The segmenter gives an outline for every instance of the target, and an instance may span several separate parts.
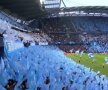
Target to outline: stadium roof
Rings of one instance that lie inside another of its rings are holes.
[[[108,17],[108,7],[106,6],[80,6],[78,7],[66,7],[60,8],[56,10],[49,10],[48,18],[49,17],[58,17],[61,16],[59,17],[66,16],[97,16]]]
[[[39,16],[39,18],[42,14],[43,16],[43,12],[40,2],[40,0],[0,0],[0,6],[4,8],[5,9],[9,10],[11,13],[15,13],[17,15],[26,19],[30,19],[35,18]]]
[[[6,9],[8,10],[13,14],[14,12],[14,15],[17,15],[26,19],[27,20],[28,20],[32,19],[37,18],[44,15],[45,11],[44,11],[40,2],[40,0],[0,0],[0,6],[4,8],[2,9]],[[65,6],[65,2],[62,2],[65,0],[44,0],[44,5],[46,6],[44,6],[47,12],[48,12],[47,14],[51,15],[56,13],[56,14],[60,12],[66,12],[79,11],[83,11],[87,13],[108,13],[108,7],[106,6],[86,6],[72,7],[68,7],[60,8],[61,3],[64,3],[64,7]]]
[[[106,6],[81,6],[77,7],[71,7],[61,9],[64,11],[83,11],[89,13],[108,13],[108,7]]]
[[[78,7],[67,7],[58,9],[59,11],[66,12],[79,11],[83,11],[87,13],[108,13],[108,7],[104,6],[80,6]],[[52,12],[53,14],[53,11]]]
[[[48,12],[48,16],[56,16],[54,17],[59,16],[57,15],[63,12],[64,12],[64,14],[68,13],[69,11],[69,13],[77,11],[78,12],[83,11],[83,13],[100,13],[100,17],[102,12],[102,14],[108,14],[108,6],[101,6],[101,4],[97,2],[99,5],[100,6],[93,6],[97,3],[95,2],[96,3],[92,6],[88,6],[84,5],[85,6],[80,6],[82,4],[79,4],[79,6],[71,6],[72,7],[68,6],[69,2],[72,4],[73,3],[74,5],[73,1],[75,0],[69,0],[71,1],[67,0],[45,0],[44,4],[45,6],[46,11]]]
[[[83,6],[108,6],[108,0],[63,0],[66,6],[66,7],[70,7]],[[62,4],[61,7],[63,6]]]

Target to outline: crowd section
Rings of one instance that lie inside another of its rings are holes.
[[[9,58],[8,60],[6,59],[0,61],[1,62],[0,69],[0,90],[107,90],[108,86],[108,79],[105,75],[99,76],[99,72],[94,72],[88,68],[87,68],[82,65],[76,63],[70,59],[66,57],[62,51],[55,47],[45,46],[32,46],[34,47],[25,48],[12,52],[9,54]]]
[[[55,34],[53,35],[49,35],[53,40],[55,42],[64,42],[62,41],[67,42],[71,41],[74,42],[80,42],[79,37],[78,35],[72,35],[66,34],[68,35],[62,34],[59,35]]]
[[[72,23],[70,19],[64,18],[47,18],[49,19],[44,19],[42,22],[44,31],[47,32],[53,32],[54,33],[59,32],[60,33],[67,32],[71,31],[69,32],[75,31],[75,27],[73,23]]]
[[[90,35],[92,34],[80,35],[80,37],[82,42],[87,42],[91,44],[87,46],[85,46],[89,53],[90,52],[94,52],[103,53],[108,52],[108,34],[106,33],[107,34],[99,35]]]
[[[84,17],[81,18],[77,17],[71,19],[69,18],[56,18],[43,20],[42,24],[42,28],[43,30],[38,33],[34,32],[23,32],[16,30],[12,29],[11,27],[15,26],[15,23],[8,18],[6,18],[4,14],[0,12],[0,32],[3,31],[4,43],[9,43],[9,45],[11,49],[9,53],[7,53],[7,57],[0,58],[0,90],[107,90],[108,88],[108,78],[104,75],[100,75],[100,72],[95,72],[89,68],[86,68],[85,66],[78,64],[65,56],[64,52],[60,50],[61,49],[67,52],[75,52],[78,50],[88,52],[108,52],[108,34],[104,34],[100,33],[103,32],[107,33],[107,27],[108,27],[106,18],[101,19]],[[78,44],[73,46],[69,45],[58,45],[59,49],[53,46],[49,46],[47,42],[51,43],[56,42],[60,43],[62,42],[66,43],[67,42],[73,43],[73,44],[77,43]],[[25,25],[24,27],[20,22],[21,26],[22,27],[18,26],[19,27],[25,29]],[[43,43],[47,45],[45,46],[40,46],[44,44]],[[35,45],[38,43],[40,45]],[[94,34],[91,34],[91,32],[94,33]]]
[[[69,17],[57,18],[59,17],[45,19],[43,20],[44,26],[43,26],[45,31],[48,32],[47,28],[48,30],[49,28],[49,32],[76,32],[74,31],[79,32],[89,32],[87,33],[94,32],[108,32],[108,21],[107,17],[100,17],[102,18],[98,17],[79,17],[75,16],[77,17]]]
[[[74,52],[77,50],[82,50],[86,52],[108,52],[108,39],[107,41],[108,34],[107,36],[108,32],[108,19],[104,17],[98,18],[100,17],[67,17],[59,18],[55,17],[57,18],[53,18],[45,19],[43,21],[43,31],[47,33],[48,33],[49,37],[51,37],[53,41],[54,42],[65,43],[67,42],[82,43],[78,45],[76,43],[76,46],[70,45],[60,45],[59,47],[66,52],[70,52],[70,51],[72,48]]]
[[[27,31],[27,30],[31,30],[33,28],[28,27],[26,24],[26,22],[18,18],[12,16],[5,12],[1,10],[0,13],[0,18],[1,20],[11,24],[12,25],[19,28]]]
[[[39,33],[35,32],[29,32],[17,30],[16,30],[11,27],[17,27],[11,23],[14,23],[15,24],[16,23],[17,25],[18,23],[15,22],[15,23],[12,21],[9,17],[9,15],[7,18],[3,15],[0,13],[1,17],[0,15],[1,19],[0,17],[0,35],[2,31],[2,34],[4,38],[5,48],[6,46],[9,51],[14,50],[18,48],[21,48],[23,45],[22,44],[23,44],[25,45],[23,46],[27,46],[24,44],[26,44],[30,45],[28,44],[34,44],[32,43],[37,44],[39,44],[41,41],[41,43],[45,43],[51,41],[51,38],[48,37],[48,35],[42,32],[37,32]],[[19,25],[19,28],[24,28],[23,25],[24,24],[20,24],[23,26],[20,27]]]
[[[87,48],[83,45],[58,45],[59,48],[67,53],[74,53],[79,50],[80,52],[83,51],[86,53],[87,52]]]
[[[101,17],[81,17],[83,18],[78,17],[73,19],[72,20],[72,21],[77,29],[78,30],[88,32],[108,32],[108,19],[104,17],[99,18]]]

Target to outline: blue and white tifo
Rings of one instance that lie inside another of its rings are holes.
[[[74,60],[67,57],[65,54],[70,53],[77,56],[80,55],[80,60],[83,54],[87,53],[89,58],[93,60],[92,62],[94,66],[96,60],[94,54],[96,53],[100,55],[103,54],[108,54],[108,7],[71,7],[66,8],[65,2],[62,0],[45,0],[47,2],[43,2],[44,0],[41,0],[43,5],[40,5],[39,0],[1,0],[0,3],[0,90],[108,90],[108,78],[106,75],[100,74],[101,71],[94,72],[94,70],[74,61]],[[105,60],[106,64],[102,63],[103,70],[108,63],[108,58],[106,55]],[[61,8],[60,2],[65,7]],[[86,63],[89,64],[91,63]]]
[[[31,46],[27,48],[22,48],[14,51],[9,54],[9,58],[3,60],[2,58],[0,65],[0,90],[7,90],[4,88],[8,82],[8,80],[13,80],[15,83],[16,81],[14,90],[22,90],[22,83],[26,82],[26,89],[23,90],[26,90],[107,90],[108,86],[108,79],[105,75],[99,76],[98,73],[91,71],[90,69],[78,64],[66,57],[62,51],[55,47],[47,46]]]

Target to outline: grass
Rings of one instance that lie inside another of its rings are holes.
[[[82,64],[86,67],[91,68],[89,69],[94,69],[92,70],[96,72],[100,71],[100,75],[106,75],[108,78],[108,64],[106,64],[105,59],[104,61],[105,57],[108,57],[108,54],[94,54],[94,56],[96,60],[96,61],[93,62],[92,59],[89,58],[87,53],[83,54],[81,58],[80,55],[77,55],[73,53],[70,54],[67,54],[67,56],[76,62]],[[103,67],[104,65],[104,69]]]

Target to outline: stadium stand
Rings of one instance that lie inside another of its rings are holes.
[[[13,27],[19,28],[19,30],[25,31],[33,29],[24,24],[25,21],[23,21],[19,19],[15,18],[8,14],[3,11],[0,12],[0,16],[1,18],[0,19],[4,21],[13,25]]]
[[[42,90],[56,90],[54,89],[61,90],[65,90],[62,88],[65,88],[67,90],[76,90],[74,89],[81,90],[90,90],[94,89],[97,90],[101,89],[102,90],[106,90],[108,82],[108,81],[107,77],[103,75],[99,77],[98,74],[98,72],[96,73],[90,70],[90,69],[76,63],[67,58],[62,51],[55,47],[43,46],[32,46],[34,47],[30,47],[27,49],[25,48],[17,50],[13,52],[9,55],[10,59],[8,60],[3,60],[1,61],[2,63],[0,67],[1,67],[1,72],[2,70],[0,81],[1,86],[0,89],[5,90],[5,88],[14,88],[14,90],[18,89],[21,90],[29,89],[30,90],[39,90],[36,88],[40,88]],[[10,80],[12,82],[13,80],[13,83],[9,84]],[[22,66],[23,64],[23,68]]]
[[[5,32],[4,35],[4,41],[5,45],[9,52],[10,51],[23,47],[22,46],[24,45],[22,44],[28,42],[33,43],[37,42],[37,44],[42,44],[42,43],[44,44],[46,42],[51,41],[51,37],[50,39],[45,33],[39,32],[41,33],[37,32],[39,33],[35,32],[33,33],[31,29],[25,24],[21,23],[17,23],[16,20],[10,19],[8,16],[10,15],[6,14],[6,15],[1,13],[0,26],[1,32]],[[28,28],[25,28],[26,27]]]
[[[96,72],[93,69],[85,67],[85,66],[77,63],[67,57],[65,52],[69,52],[73,49],[73,53],[77,51],[78,50],[86,52],[90,54],[92,53],[90,52],[101,53],[107,53],[108,51],[108,29],[108,21],[107,17],[101,17],[89,16],[91,17],[86,16],[82,17],[78,16],[70,17],[48,17],[49,15],[49,11],[47,16],[40,18],[37,16],[41,17],[42,13],[41,11],[42,11],[39,4],[39,0],[26,0],[10,0],[12,1],[5,0],[1,0],[0,2],[0,7],[1,5],[4,7],[8,9],[12,12],[18,14],[18,15],[26,18],[26,20],[31,20],[26,22],[22,19],[22,20],[16,18],[3,11],[0,12],[0,32],[2,32],[0,39],[0,45],[2,42],[3,46],[1,51],[0,49],[0,90],[108,90],[108,78],[106,75],[102,75],[101,76],[100,71]],[[60,0],[55,0],[54,1],[54,2],[46,5],[45,9],[49,5],[52,9],[53,8],[53,3],[56,8],[53,9],[54,10],[58,9],[57,13],[59,11],[60,3],[59,5]],[[33,28],[37,29],[37,22],[39,25],[38,30],[34,31]],[[6,56],[4,58],[3,55],[5,51]],[[33,20],[31,19],[38,18],[38,20]],[[102,63],[102,67],[104,68],[105,67]],[[89,8],[86,10],[90,9],[89,11],[93,8]],[[49,2],[51,1],[49,0],[45,0]],[[57,4],[55,1],[59,2]],[[48,10],[51,8],[47,9]]]
[[[62,17],[64,18],[56,18],[44,19],[43,22],[44,23],[43,30],[44,32],[48,33],[48,34],[53,40],[53,42],[57,42],[61,43],[72,42],[76,43],[76,46],[77,50],[84,50],[85,52],[89,51],[90,52],[108,52],[107,49],[108,49],[107,44],[108,44],[107,41],[107,35],[106,35],[108,32],[107,27],[108,29],[108,19],[105,17],[100,17],[102,18],[96,17],[64,17],[66,18]],[[75,49],[74,51],[76,51],[75,47],[74,45],[74,47],[69,45],[70,46],[65,46],[67,45],[60,47],[62,49],[67,52],[68,52],[72,49]],[[77,44],[78,42],[83,43],[83,45],[79,44],[78,46]],[[91,39],[90,37],[91,35]],[[94,45],[95,43],[95,47]]]

